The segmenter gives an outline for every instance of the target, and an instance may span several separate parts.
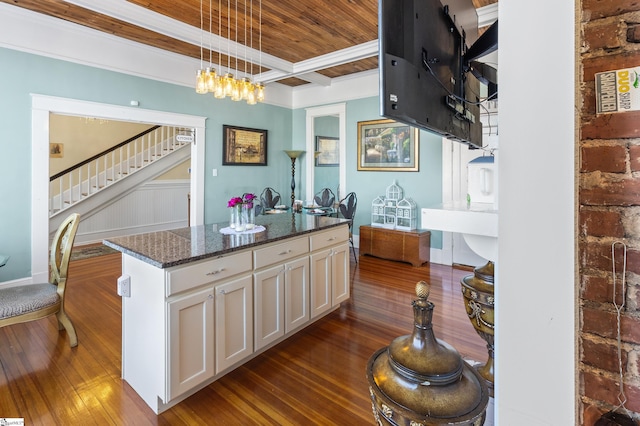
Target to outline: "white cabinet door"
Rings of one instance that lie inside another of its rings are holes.
[[[285,266],[280,265],[258,272],[254,274],[254,323],[255,349],[258,350],[272,342],[283,336],[285,332],[284,322],[285,318],[284,309],[285,293]]]
[[[310,314],[312,319],[331,309],[332,305],[332,287],[331,283],[332,279],[331,257],[332,249],[328,249],[312,253],[310,257]]]
[[[167,303],[169,328],[167,341],[168,396],[167,401],[191,389],[197,385],[214,376],[214,366],[213,287],[180,298]]]
[[[237,363],[253,353],[253,297],[252,275],[249,275],[215,286],[215,318],[216,374]]]
[[[349,298],[350,294],[349,267],[349,246],[346,242],[345,244],[332,248],[331,260],[332,272],[332,305],[335,306]]]
[[[302,326],[308,322],[310,318],[309,309],[309,258],[305,257],[288,263],[285,266],[285,333],[288,333]]]

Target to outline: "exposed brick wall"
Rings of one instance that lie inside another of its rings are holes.
[[[581,7],[579,67],[581,99],[577,99],[579,110],[580,149],[579,174],[579,292],[580,302],[579,365],[580,423],[590,426],[605,412],[619,406],[619,373],[617,339],[617,317],[613,301],[612,244],[618,240],[627,244],[626,306],[621,319],[621,349],[624,389],[627,399],[625,406],[634,413],[636,419],[640,418],[640,112],[595,115],[594,74],[598,72],[640,66],[640,0],[582,0]],[[622,271],[623,245],[616,244],[616,271]],[[616,278],[616,302],[621,305],[621,273]]]

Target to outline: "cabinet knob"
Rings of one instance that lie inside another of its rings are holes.
[[[226,293],[224,289],[222,289],[218,292],[222,295],[225,295]]]
[[[212,300],[213,299],[213,295],[211,294],[209,294],[208,297],[209,300]]]

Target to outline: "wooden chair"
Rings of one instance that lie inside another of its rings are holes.
[[[58,229],[53,240],[50,253],[50,283],[28,284],[0,289],[0,327],[40,319],[56,313],[59,330],[65,329],[69,337],[71,347],[77,347],[77,336],[72,323],[65,311],[64,304],[68,266],[72,248],[79,223],[80,214],[74,213],[64,220]]]
[[[349,220],[349,240],[354,257],[357,264],[357,257],[355,251],[353,240],[353,222],[355,217],[357,206],[357,197],[355,192],[349,192],[340,202],[338,208],[339,212],[344,218]]]
[[[335,196],[331,189],[325,188],[320,191],[314,196],[314,201],[318,206],[323,207],[333,207],[335,200]]]

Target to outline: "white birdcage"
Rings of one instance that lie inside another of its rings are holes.
[[[371,225],[375,227],[383,227],[385,223],[385,196],[379,196],[374,199],[372,203],[371,216]]]
[[[379,196],[374,199],[372,203],[371,226],[389,228],[389,229],[410,230],[417,229],[417,210],[416,203],[410,198],[404,198],[404,190],[394,181],[386,190],[386,196]]]
[[[393,200],[397,202],[403,198],[403,189],[394,181],[395,182],[388,187],[387,186],[386,195],[386,199],[389,200]]]
[[[417,228],[417,212],[416,203],[410,198],[404,198],[397,203],[396,212],[396,228],[400,230],[413,230]]]

